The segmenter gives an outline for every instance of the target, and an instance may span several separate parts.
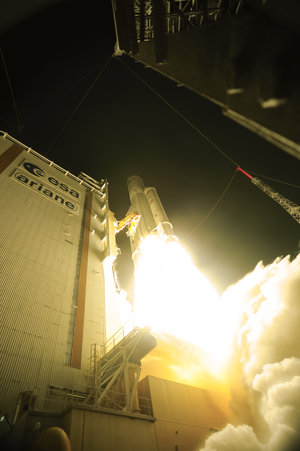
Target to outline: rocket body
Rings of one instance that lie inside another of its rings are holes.
[[[159,234],[171,237],[175,237],[173,227],[169,220],[155,188],[153,187],[145,187],[145,192],[154,220],[156,224],[157,230]]]
[[[136,175],[129,177],[127,182],[131,206],[129,211],[133,211],[142,216],[141,217],[134,237],[130,237],[133,260],[135,261],[138,253],[141,240],[150,234],[157,234],[164,239],[177,239],[173,229],[173,227],[169,220],[157,193],[156,189],[152,187],[145,188],[143,181],[140,177]]]
[[[136,212],[141,216],[138,228],[141,237],[145,237],[154,230],[156,226],[147,197],[146,197],[144,184],[142,179],[138,176],[130,176],[127,182],[129,194],[132,210]]]

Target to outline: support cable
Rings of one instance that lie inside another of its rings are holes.
[[[239,168],[236,168],[233,175],[232,176],[225,188],[215,203],[204,217],[184,238],[184,239],[187,238],[204,223],[215,209],[219,204],[229,189],[237,173],[238,169]]]
[[[15,98],[11,82],[6,64],[4,54],[1,46],[0,49],[3,64],[9,87],[16,116],[18,126],[18,130],[20,133],[24,125],[22,124],[21,123],[19,113],[17,107]]]
[[[123,65],[146,86],[161,100],[171,109],[178,115],[204,139],[228,160],[232,163],[237,167],[240,165],[228,155],[216,144],[206,135],[202,132],[190,121],[172,105],[162,96],[153,88],[141,77],[123,61],[119,58],[117,58],[119,62]]]
[[[300,206],[291,201],[267,185],[258,178],[254,177],[248,173],[240,167],[236,169],[242,173],[251,180],[251,182],[259,188],[267,195],[280,205],[284,209],[300,224]]]
[[[160,94],[153,88],[139,75],[122,60],[121,58],[117,57],[118,61],[121,63],[136,77],[161,100],[171,109],[177,114],[189,125],[201,136],[209,143],[228,160],[233,163],[237,168],[241,165],[233,159],[227,154],[207,136],[202,132],[191,122],[181,113],[173,106]],[[288,185],[296,188],[300,188],[300,186],[276,179],[257,173],[253,171],[249,171],[252,173],[260,176],[264,178],[272,180],[276,182]]]
[[[209,143],[221,154],[228,160],[235,165],[235,172],[222,194],[203,219],[187,236],[189,236],[207,219],[217,206],[222,199],[232,183],[237,171],[241,171],[250,178],[254,180],[251,181],[258,186],[268,195],[277,202],[295,219],[299,222],[300,214],[300,207],[290,201],[266,185],[258,179],[251,176],[243,170],[241,168],[239,164],[234,160],[218,146],[207,136],[202,132],[190,121],[172,105],[140,76],[123,61],[119,58],[116,59],[124,66],[162,101],[179,116],[203,138]],[[268,178],[274,181],[298,188],[300,186],[291,184],[287,182],[280,181],[266,176],[260,176]]]
[[[292,184],[285,181],[280,180],[264,175],[250,170],[251,173],[253,174],[261,177],[264,178],[289,186],[300,189],[300,185]]]
[[[46,151],[45,156],[49,155],[48,154],[56,143],[59,138],[78,110],[95,85],[98,80],[105,70],[111,61],[112,57],[112,54],[101,68],[97,75],[75,108],[71,113],[68,118],[59,132],[55,137],[49,147],[47,153]]]

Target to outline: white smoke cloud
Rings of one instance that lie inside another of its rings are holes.
[[[207,441],[206,444],[205,451],[259,451],[264,450],[263,445],[259,443],[259,442],[251,427],[247,425],[239,426],[235,427],[229,424],[228,426],[221,431],[213,434]]]
[[[234,299],[239,301],[239,324],[235,338],[234,366],[240,372],[234,381],[242,381],[241,386],[246,390],[251,421],[247,424],[235,426],[229,424],[222,431],[214,433],[206,440],[204,451],[295,451],[300,449],[300,254],[294,261],[290,262],[289,257],[278,259],[272,264],[266,267],[259,263],[253,272],[244,277],[241,281],[227,290],[223,297],[224,302]],[[233,404],[236,403],[236,410],[245,408],[238,404],[238,399],[233,399]]]

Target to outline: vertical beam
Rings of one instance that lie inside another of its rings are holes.
[[[1,156],[0,154],[0,173],[2,173],[14,160],[17,157],[21,154],[24,149],[16,144],[14,144],[6,150]]]
[[[128,363],[128,359],[125,348],[123,351],[123,356],[124,374],[125,392],[126,406],[126,410],[129,411],[130,411],[130,386],[129,377],[128,370],[129,372]]]
[[[145,38],[145,0],[140,0],[140,9],[139,13],[140,27],[140,37],[139,35],[140,42],[143,42]]]
[[[153,19],[154,35],[155,53],[156,63],[161,64],[166,62],[167,58],[167,48],[166,27],[165,4],[164,0],[152,0],[153,10]]]
[[[125,51],[127,53],[131,53],[135,56],[138,52],[138,48],[136,26],[134,10],[134,0],[113,0],[113,8],[115,19],[116,28],[116,32],[119,41],[120,49]]]
[[[83,337],[84,315],[85,306],[86,286],[87,273],[88,257],[89,239],[90,233],[91,211],[92,201],[92,192],[89,190],[88,195],[83,240],[80,269],[77,298],[77,305],[73,338],[71,362],[71,367],[80,369],[81,367],[82,341]]]
[[[130,409],[128,409],[132,412],[134,407],[137,412],[139,409],[139,402],[137,392],[137,388],[140,376],[141,370],[141,365],[136,368],[136,364],[131,370],[132,379],[134,380],[133,385],[131,380],[131,390],[130,405]],[[136,374],[135,374],[135,370],[136,370]],[[135,376],[135,378],[134,379],[134,374]]]

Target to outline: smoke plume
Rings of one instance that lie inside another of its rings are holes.
[[[295,451],[300,449],[300,254],[293,262],[288,257],[276,260],[271,265],[264,267],[262,263],[258,264],[255,270],[225,292],[222,297],[224,304],[235,299],[239,306],[239,315],[230,365],[233,370],[230,378],[231,392],[231,407],[237,419],[222,430],[214,433],[207,440],[202,451]]]

